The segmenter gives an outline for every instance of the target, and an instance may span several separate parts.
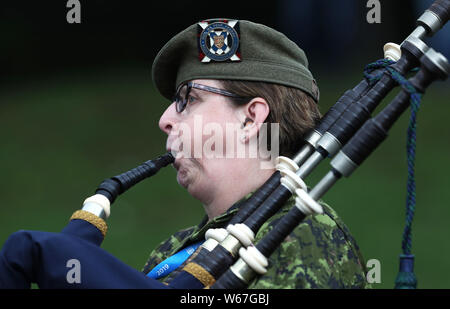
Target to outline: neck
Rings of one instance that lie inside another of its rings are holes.
[[[221,182],[220,189],[214,194],[212,199],[208,203],[204,203],[204,209],[210,220],[224,213],[232,206],[248,194],[257,190],[270,178],[275,171],[275,169],[268,169],[254,168],[252,169],[247,166],[247,168],[243,168],[239,174],[235,175],[227,175]]]

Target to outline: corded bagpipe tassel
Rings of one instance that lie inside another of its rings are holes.
[[[414,255],[408,254],[400,254],[400,263],[399,272],[397,275],[395,282],[395,289],[416,289],[417,285],[417,280],[416,276],[414,272]]]

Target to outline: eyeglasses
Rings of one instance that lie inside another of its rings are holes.
[[[195,83],[191,82],[187,82],[189,83],[182,84],[178,89],[173,100],[175,103],[177,113],[181,113],[186,107],[188,103],[189,95],[192,88],[193,88],[221,95],[238,99],[250,99],[247,97],[243,97],[232,93],[225,90],[213,87]]]

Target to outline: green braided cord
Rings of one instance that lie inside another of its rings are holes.
[[[411,254],[412,223],[414,215],[416,202],[416,190],[414,170],[415,164],[416,133],[416,116],[420,106],[421,94],[416,92],[414,93],[410,92],[411,94],[410,100],[411,106],[411,110],[410,121],[407,133],[407,157],[408,173],[407,188],[406,211],[406,221],[403,236],[402,244],[403,254]]]
[[[389,59],[379,59],[374,62],[369,64],[365,66],[363,73],[367,81],[371,86],[375,84],[382,76],[384,73],[384,71],[374,76],[371,76],[370,73],[375,70],[380,68],[384,68],[386,69],[392,64],[396,62]]]
[[[405,226],[402,239],[402,250],[403,254],[400,255],[400,269],[395,282],[395,288],[406,289],[404,288],[415,289],[417,285],[417,280],[413,271],[414,257],[411,253],[412,239],[412,222],[414,217],[416,202],[416,195],[415,174],[414,170],[415,164],[416,132],[416,118],[422,96],[407,79],[398,72],[390,67],[391,62],[382,59],[366,66],[364,74],[369,84],[373,85],[381,77],[383,73],[371,77],[369,73],[374,70],[381,67],[385,69],[402,88],[410,94],[410,105],[411,111],[410,120],[407,132],[407,140],[406,144],[407,152],[408,177],[407,181],[406,214]]]

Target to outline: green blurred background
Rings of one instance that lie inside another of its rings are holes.
[[[154,90],[150,74],[151,63],[157,52],[170,37],[198,20],[214,17],[231,17],[264,23],[287,34],[305,49],[321,91],[321,110],[324,114],[341,94],[361,80],[363,65],[382,57],[382,44],[391,41],[399,43],[413,30],[415,19],[431,1],[420,1],[400,4],[381,0],[382,24],[367,24],[366,19],[366,1],[343,1],[341,10],[334,9],[335,1],[291,1],[234,3],[202,5],[192,1],[138,4],[122,1],[82,1],[82,24],[66,24],[66,1],[59,2],[1,5],[0,12],[0,169],[2,177],[0,189],[0,246],[7,239],[8,235],[20,229],[61,231],[74,211],[80,208],[84,199],[92,195],[102,180],[127,170],[164,152],[166,138],[156,125],[168,102]],[[409,113],[405,113],[394,127],[388,139],[350,178],[341,181],[323,198],[341,215],[359,244],[366,259],[378,259],[381,263],[381,284],[375,284],[374,288],[392,288],[397,272],[405,214],[406,162],[405,144]],[[416,256],[416,273],[420,288],[450,288],[450,244],[446,238],[449,233],[450,167],[448,163],[450,152],[448,117],[450,113],[450,87],[447,81],[434,83],[425,95],[418,119],[416,174],[417,190],[417,208],[413,226],[413,252]],[[141,269],[152,249],[175,231],[198,223],[204,215],[202,206],[177,184],[174,169],[170,167],[160,171],[158,175],[134,187],[112,205],[112,214],[108,220],[109,232],[102,247],[135,269]],[[449,30],[447,25],[435,40],[426,42],[448,56]],[[325,161],[307,181],[311,186],[328,171],[329,165]],[[299,3],[309,10],[300,10]]]

